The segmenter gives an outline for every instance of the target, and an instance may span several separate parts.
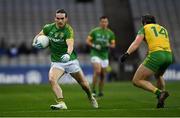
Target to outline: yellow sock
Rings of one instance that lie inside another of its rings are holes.
[[[159,88],[155,88],[153,92],[155,94],[158,89]]]
[[[160,96],[161,92],[161,90],[157,88],[152,92],[158,96]]]

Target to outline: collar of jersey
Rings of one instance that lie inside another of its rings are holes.
[[[62,30],[68,25],[66,24],[63,26],[65,27],[59,28],[55,26],[57,30]]]

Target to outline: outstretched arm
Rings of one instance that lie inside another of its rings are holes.
[[[137,35],[135,39],[130,46],[127,51],[128,54],[130,54],[134,52],[134,51],[138,49],[136,48],[139,48],[140,44],[141,44],[144,38],[144,35]]]
[[[61,61],[65,63],[69,61],[70,60],[70,56],[73,51],[74,47],[74,39],[71,38],[66,40],[67,48],[67,52],[63,55],[61,57]]]
[[[67,39],[66,42],[68,47],[67,52],[70,56],[74,48],[74,39]]]

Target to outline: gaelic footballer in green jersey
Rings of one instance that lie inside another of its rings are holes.
[[[92,38],[91,42],[92,40],[91,56],[91,57],[96,56],[103,60],[107,60],[108,59],[108,55],[109,45],[112,43],[110,42],[114,42],[115,38],[115,36],[113,32],[109,29],[108,28],[104,29],[100,27],[99,27],[92,29],[90,33],[89,32],[89,36]]]
[[[108,55],[108,51],[110,47],[113,48],[115,47],[115,36],[113,32],[108,28],[108,19],[106,16],[102,16],[100,19],[100,26],[95,28],[91,30],[88,36],[86,41],[87,43],[91,48],[91,53],[90,51],[92,65],[93,65],[94,72],[93,76],[93,80],[92,87],[94,96],[96,95],[96,91],[95,89],[98,77],[101,77],[99,83],[99,92],[98,96],[103,96],[103,87],[106,74],[106,69],[109,65]]]
[[[88,82],[85,78],[81,68],[80,68],[76,53],[74,51],[74,35],[72,27],[68,24],[67,23],[68,18],[67,15],[66,11],[62,9],[56,11],[55,19],[55,23],[53,23],[45,25],[41,32],[36,36],[34,40],[40,35],[44,35],[48,36],[49,40],[49,47],[51,54],[51,67],[49,71],[49,81],[51,85],[51,87],[56,97],[56,100],[57,104],[49,106],[54,110],[63,109],[67,109],[67,107],[64,101],[64,96],[63,98],[62,90],[58,83],[58,80],[63,76],[65,72],[70,74],[81,86],[86,93],[88,97],[89,100],[94,108],[98,108],[98,104],[95,98],[92,96],[90,88]],[[36,44],[32,43],[34,44],[36,48]],[[32,41],[35,42],[37,41]]]
[[[66,42],[67,39],[75,40],[73,39],[74,37],[74,33],[72,27],[68,24],[64,24],[66,25],[62,28],[57,28],[55,23],[51,23],[53,24],[48,24],[44,26],[43,31],[44,34],[49,37],[50,42],[49,47],[49,48],[51,52],[51,61],[54,62],[62,62],[62,57],[61,59],[62,55],[63,55],[67,53],[67,48],[68,50]],[[70,60],[74,60],[77,59],[76,53],[73,51],[75,50],[73,50],[70,56]]]

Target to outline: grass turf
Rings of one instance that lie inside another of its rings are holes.
[[[97,116],[95,117],[102,116],[110,117],[119,116],[127,116],[125,117],[136,116],[146,117],[153,116],[164,116],[169,117],[180,116],[180,82],[167,82],[167,88],[170,92],[170,96],[166,102],[166,107],[163,109],[155,109],[157,101],[155,95],[135,87],[129,82],[119,82],[115,83],[105,83],[105,96],[101,98],[98,98],[100,109],[93,109],[90,104],[85,94],[81,89],[79,85],[61,85],[64,93],[65,101],[68,107],[68,110],[59,110],[53,111],[48,107],[52,104],[54,104],[54,100],[53,96],[54,96],[49,85],[0,85],[0,116],[48,116],[82,116],[87,117],[91,116],[92,117]]]

